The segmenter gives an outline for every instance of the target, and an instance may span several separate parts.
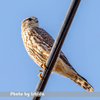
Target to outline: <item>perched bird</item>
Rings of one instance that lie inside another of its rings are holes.
[[[44,65],[49,55],[54,42],[54,39],[44,30],[38,27],[38,19],[32,16],[27,18],[22,21],[21,29],[22,33],[21,33],[23,41],[25,47],[27,52],[29,55],[33,60],[36,64],[42,68],[46,68],[45,67]],[[69,78],[76,83],[88,91],[91,92],[93,91],[93,87],[87,82],[88,81],[76,72],[76,71],[71,65],[68,61],[66,57],[65,56],[61,50],[60,53],[55,64],[53,69],[52,72],[55,72],[65,77],[68,77]],[[39,76],[41,79],[41,74]],[[41,66],[42,65],[44,66]]]

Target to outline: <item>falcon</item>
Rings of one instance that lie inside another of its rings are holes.
[[[54,42],[54,39],[43,29],[38,27],[38,19],[35,17],[32,16],[27,18],[22,21],[21,30],[22,39],[27,52],[32,59],[37,65],[43,69],[43,68],[47,68],[45,66],[45,62],[46,62],[48,58],[52,47]],[[55,64],[53,69],[52,72],[55,72],[61,75],[62,76],[69,78],[83,88],[88,91],[91,92],[93,91],[93,87],[89,84],[87,80],[76,72],[76,71],[71,65],[61,50],[60,53]],[[39,75],[40,78],[42,79],[41,75],[42,71],[41,72]]]

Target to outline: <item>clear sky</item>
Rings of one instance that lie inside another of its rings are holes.
[[[38,74],[40,69],[28,55],[23,45],[23,43],[21,37],[21,24],[22,20],[30,16],[34,16],[38,18],[39,20],[39,27],[43,28],[44,29],[55,39],[59,30],[70,3],[72,1],[70,0],[2,0],[0,3],[0,92],[4,91],[6,92],[10,92],[12,91],[17,92],[22,91],[20,92],[27,91],[25,92],[31,91],[35,92],[34,91],[39,79]],[[94,92],[100,91],[100,0],[81,0],[79,7],[72,23],[65,41],[63,45],[62,50],[68,59],[71,64],[76,70],[79,74],[86,78],[90,84],[94,87]],[[69,79],[61,76],[55,73],[53,73],[50,77],[44,92],[50,91],[50,92],[54,91],[65,92],[63,91],[70,92],[87,92],[82,88]],[[61,100],[61,99],[65,100],[77,100],[81,99],[82,100],[86,99],[91,100],[89,99],[94,100],[94,99],[99,100],[100,98],[96,98],[88,97],[90,98],[83,97],[85,98],[73,97],[55,97],[42,97],[41,100],[56,100],[54,99]],[[0,100],[31,100],[31,97],[0,97]]]

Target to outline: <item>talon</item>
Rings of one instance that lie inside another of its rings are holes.
[[[42,72],[40,72],[40,74],[38,74],[38,76],[40,79],[44,79],[41,77]],[[41,70],[42,71],[42,70]]]
[[[47,63],[45,62],[41,64],[41,67],[44,69],[46,69],[45,64]]]

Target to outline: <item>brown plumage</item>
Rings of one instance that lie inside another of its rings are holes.
[[[41,67],[41,64],[45,62],[46,62],[47,59],[49,55],[54,42],[54,39],[44,30],[38,27],[38,19],[34,17],[29,17],[25,19],[22,22],[21,31],[22,29],[22,37],[24,45],[29,55],[33,60],[33,62],[34,60],[36,64],[37,62],[37,65]],[[53,69],[53,72],[55,72],[65,77],[68,77],[69,78],[76,83],[88,91],[91,92],[93,91],[93,87],[87,82],[87,80],[77,73],[75,70],[68,61],[64,54],[61,51],[59,56],[60,57],[58,57]]]

